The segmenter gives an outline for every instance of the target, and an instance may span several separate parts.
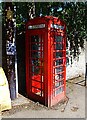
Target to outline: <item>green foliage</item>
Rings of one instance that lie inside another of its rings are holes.
[[[35,15],[39,16],[38,15],[40,16],[40,11],[43,16],[48,15],[52,15],[57,17],[65,21],[66,22],[67,30],[67,40],[70,41],[70,48],[71,52],[74,51],[74,55],[75,57],[78,53],[79,55],[79,45],[82,48],[84,48],[84,40],[86,40],[87,39],[86,35],[87,37],[87,32],[86,25],[87,21],[86,18],[87,2],[83,3],[85,2],[76,2],[78,3],[70,2],[65,2],[67,3],[61,2],[51,2],[47,3],[37,3],[36,8],[36,13],[39,13]],[[42,9],[42,11],[39,10]]]
[[[35,16],[38,17],[36,16],[41,16],[50,15],[55,16],[65,21],[66,22],[67,30],[67,41],[70,41],[70,48],[71,52],[73,51],[77,53],[78,55],[79,51],[79,46],[84,47],[84,40],[86,40],[87,38],[87,26],[86,28],[87,24],[86,25],[87,21],[87,18],[86,20],[87,16],[86,14],[87,8],[87,2],[76,2],[78,3],[72,2],[38,2],[34,3],[35,5]],[[29,12],[32,7],[32,2],[16,2],[12,4],[16,6],[16,20],[17,34],[19,34],[22,30],[22,32],[25,31],[25,24],[29,19],[30,15],[29,17]],[[4,17],[4,12],[3,15],[3,22],[5,18]]]

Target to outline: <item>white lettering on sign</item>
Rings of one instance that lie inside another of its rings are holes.
[[[51,24],[51,27],[56,29],[60,29],[63,30],[64,28],[65,27],[57,24]]]
[[[28,29],[36,29],[41,28],[45,28],[45,24],[40,24],[38,25],[34,25],[30,26],[32,25],[28,26]]]

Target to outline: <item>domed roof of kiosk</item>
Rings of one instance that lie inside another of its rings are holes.
[[[50,16],[39,16],[41,17],[36,17],[32,19],[31,19],[26,23],[30,22],[41,21],[41,20],[44,21],[44,20],[47,21],[53,20],[58,22],[59,21],[64,24],[65,24],[65,22],[59,18],[58,17]]]

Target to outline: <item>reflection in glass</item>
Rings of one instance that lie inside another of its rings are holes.
[[[43,64],[43,45],[41,36],[35,35],[33,36],[31,36],[31,65],[32,79],[32,85],[31,83],[32,87],[32,92],[37,95],[40,96],[44,97],[43,96],[43,80],[44,82],[43,73],[43,66],[42,68]]]
[[[61,66],[62,67],[55,68],[55,74],[56,74],[63,71],[63,67]]]
[[[56,52],[56,58],[63,57],[63,53],[61,52]]]
[[[63,79],[63,75],[61,74],[59,74],[55,76],[55,80],[58,80]]]
[[[34,74],[37,75],[35,74],[40,74],[40,68],[38,67],[32,66],[32,72],[36,73]]]
[[[31,36],[32,43],[33,42],[41,42],[41,40],[38,35],[33,35],[35,36]]]
[[[56,66],[63,64],[63,59],[58,59],[60,60],[55,60],[54,63],[55,67]]]
[[[56,44],[56,50],[63,50],[63,48],[62,44]]]
[[[62,85],[63,85],[64,82],[62,81],[57,82],[55,84],[55,88],[57,88]]]
[[[41,50],[41,44],[36,42],[40,42],[41,41],[39,37],[38,36],[38,35],[34,36],[31,36],[31,43],[32,55],[31,53],[32,61],[32,72],[36,73],[34,74],[39,74],[40,70],[39,65],[40,67],[40,61],[41,60],[37,59],[41,57],[41,51],[37,51],[40,50]],[[34,43],[33,44],[33,42],[34,42]]]
[[[56,95],[64,91],[63,87],[60,87],[60,88],[56,90]]]
[[[53,75],[54,73],[53,77],[54,91],[56,92],[52,93],[55,95],[53,96],[56,96],[62,92],[64,91],[63,84],[64,86],[64,73],[63,58],[64,54],[63,53],[63,37],[61,36],[57,36],[56,34],[54,44],[54,50],[53,55],[54,59],[53,64],[54,68],[53,66]]]
[[[55,42],[62,42],[62,38],[64,37],[60,36],[55,36]]]
[[[32,44],[32,50],[40,50],[41,48],[41,44],[35,43],[36,44]]]

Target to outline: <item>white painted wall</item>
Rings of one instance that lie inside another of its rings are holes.
[[[0,13],[0,68],[2,65],[2,17]]]
[[[81,49],[81,54],[79,56],[79,61],[75,60],[74,60],[72,65],[68,65],[66,68],[66,80],[70,79],[83,75],[85,75],[85,51],[86,51],[86,61],[87,59],[87,41],[85,45],[85,50],[82,50]]]
[[[85,61],[87,64],[87,41],[85,41]]]

